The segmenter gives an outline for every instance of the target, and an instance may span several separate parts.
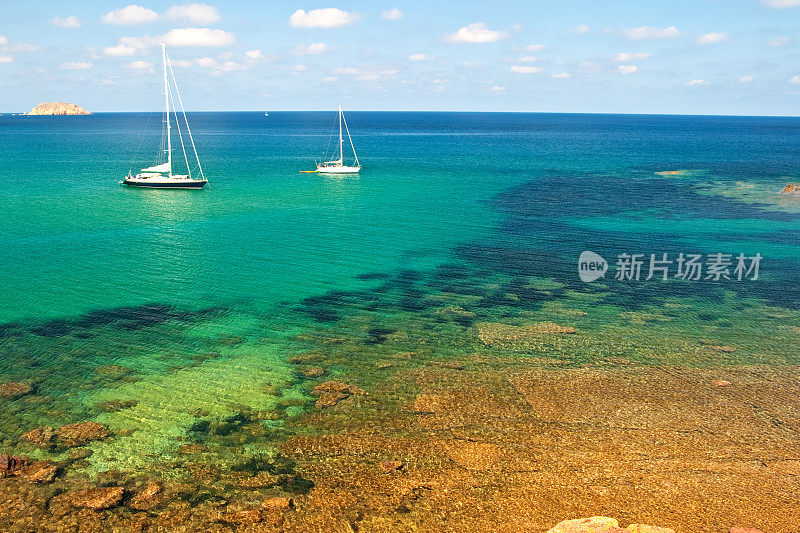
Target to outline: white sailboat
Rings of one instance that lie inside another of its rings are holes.
[[[339,174],[349,174],[358,173],[361,168],[346,122],[344,118],[341,105],[338,106],[339,118],[339,158],[336,160],[322,162],[317,167],[316,173]],[[342,126],[343,124],[348,137],[355,161],[355,165],[345,165],[343,157],[343,133]]]
[[[166,146],[161,157],[166,156],[166,162],[145,168],[135,175],[130,171],[120,183],[130,186],[147,188],[192,189],[202,189],[208,181],[204,176],[177,85],[175,79],[171,64],[167,55],[164,42],[161,42],[162,53],[165,106],[165,126]],[[171,123],[170,112],[171,108],[170,101],[172,101],[172,109],[188,174],[173,174],[172,161]],[[168,67],[182,113],[186,129],[197,164],[199,177],[193,177],[191,167],[188,159],[181,129],[181,124],[178,120],[177,111],[168,80],[167,71]]]

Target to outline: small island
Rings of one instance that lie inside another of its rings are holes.
[[[27,115],[90,115],[91,113],[84,108],[73,104],[62,102],[44,102],[33,108]]]

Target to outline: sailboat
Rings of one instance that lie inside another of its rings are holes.
[[[120,183],[130,186],[147,188],[192,189],[202,189],[208,182],[204,175],[189,126],[188,122],[169,59],[166,52],[165,43],[161,42],[162,53],[165,106],[165,118],[164,123],[166,142],[161,158],[166,157],[166,161],[143,169],[137,174],[133,175],[131,170]],[[173,174],[172,157],[171,121],[170,114],[171,109],[170,102],[172,102],[172,109],[188,174]],[[199,177],[193,177],[184,142],[184,137],[178,117],[167,74],[168,67],[182,113],[185,126],[197,164]]]
[[[349,174],[358,173],[361,169],[349,131],[346,121],[344,118],[341,105],[338,106],[339,120],[339,158],[336,160],[322,162],[317,167],[316,173],[341,174]],[[345,165],[343,157],[343,132],[342,127],[343,123],[352,150],[355,162],[354,166]]]

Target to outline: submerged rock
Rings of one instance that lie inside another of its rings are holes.
[[[731,346],[710,345],[706,345],[706,348],[717,351],[719,351],[727,353],[731,353],[736,351],[736,348]]]
[[[51,426],[42,426],[29,431],[21,435],[20,439],[34,445],[42,447],[48,447],[52,445],[54,436],[54,432]]]
[[[0,478],[7,477],[15,474],[20,469],[28,464],[27,460],[21,457],[13,456],[6,454],[2,454],[0,457]]]
[[[67,424],[56,429],[55,433],[61,443],[68,447],[82,446],[89,442],[96,440],[101,440],[111,435],[105,426],[96,422],[82,422],[80,423]]]
[[[94,371],[97,376],[105,379],[118,380],[132,373],[134,369],[118,365],[101,365],[96,367]]]
[[[132,496],[128,505],[132,508],[141,510],[148,509],[157,503],[157,496],[162,492],[162,488],[160,484],[155,482],[150,483],[144,488]]]
[[[787,184],[781,192],[784,194],[800,194],[800,184],[789,183],[791,184]]]
[[[400,470],[404,467],[404,463],[397,461],[385,460],[380,462],[380,468],[385,472],[395,472]]]
[[[117,505],[121,502],[124,494],[124,489],[121,487],[100,487],[92,489],[73,492],[67,495],[67,501],[73,506],[79,508],[86,508],[94,510],[101,510],[108,509]]]
[[[32,385],[22,382],[10,382],[6,383],[0,384],[0,396],[7,399],[14,400],[31,393],[33,389]]]
[[[294,507],[294,500],[290,497],[274,497],[266,499],[262,502],[262,507],[266,510],[286,510],[290,509]]]
[[[495,444],[485,442],[457,441],[446,445],[446,454],[456,463],[469,470],[487,470],[493,467],[503,455],[504,451],[501,447]]]
[[[575,328],[568,326],[564,326],[551,322],[542,322],[519,326],[500,323],[488,322],[482,322],[477,325],[479,338],[486,345],[515,345],[516,343],[523,342],[542,335],[563,334],[573,334],[576,332]]]
[[[45,483],[49,483],[53,481],[58,471],[58,466],[48,461],[38,461],[21,469],[18,474],[18,476],[32,483],[38,484]]]
[[[318,397],[318,399],[315,405],[320,408],[334,406],[341,401],[353,395],[367,395],[366,392],[358,387],[340,382],[333,381],[329,381],[320,384],[312,389],[311,394]]]
[[[100,403],[98,406],[100,409],[106,412],[118,412],[118,411],[134,407],[140,403],[136,400],[127,400],[115,399]]]

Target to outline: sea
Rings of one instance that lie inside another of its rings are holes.
[[[800,182],[800,118],[755,117],[425,112],[352,112],[345,115],[362,168],[359,175],[336,176],[306,173],[337,148],[336,112],[191,112],[187,115],[208,187],[200,191],[136,189],[118,183],[126,174],[158,162],[162,120],[160,113],[99,113],[89,116],[0,116],[0,382],[31,383],[33,394],[0,401],[0,450],[20,450],[38,458],[63,459],[69,450],[34,448],[19,437],[35,427],[90,421],[102,422],[115,437],[88,443],[93,453],[78,465],[90,477],[109,470],[127,472],[169,463],[186,443],[214,443],[222,461],[246,454],[274,456],[287,437],[304,431],[304,418],[315,411],[312,386],[330,379],[369,388],[394,372],[373,362],[406,351],[443,362],[483,350],[491,365],[492,350],[475,334],[481,323],[574,328],[583,340],[579,351],[572,342],[544,346],[546,358],[576,367],[621,359],[643,365],[700,367],[756,364],[776,367],[800,364],[800,194],[781,193],[788,184]],[[236,425],[257,418],[265,431],[256,437],[238,435]],[[173,144],[177,173],[184,163],[177,136]],[[335,362],[318,369],[313,362],[320,353]]]

